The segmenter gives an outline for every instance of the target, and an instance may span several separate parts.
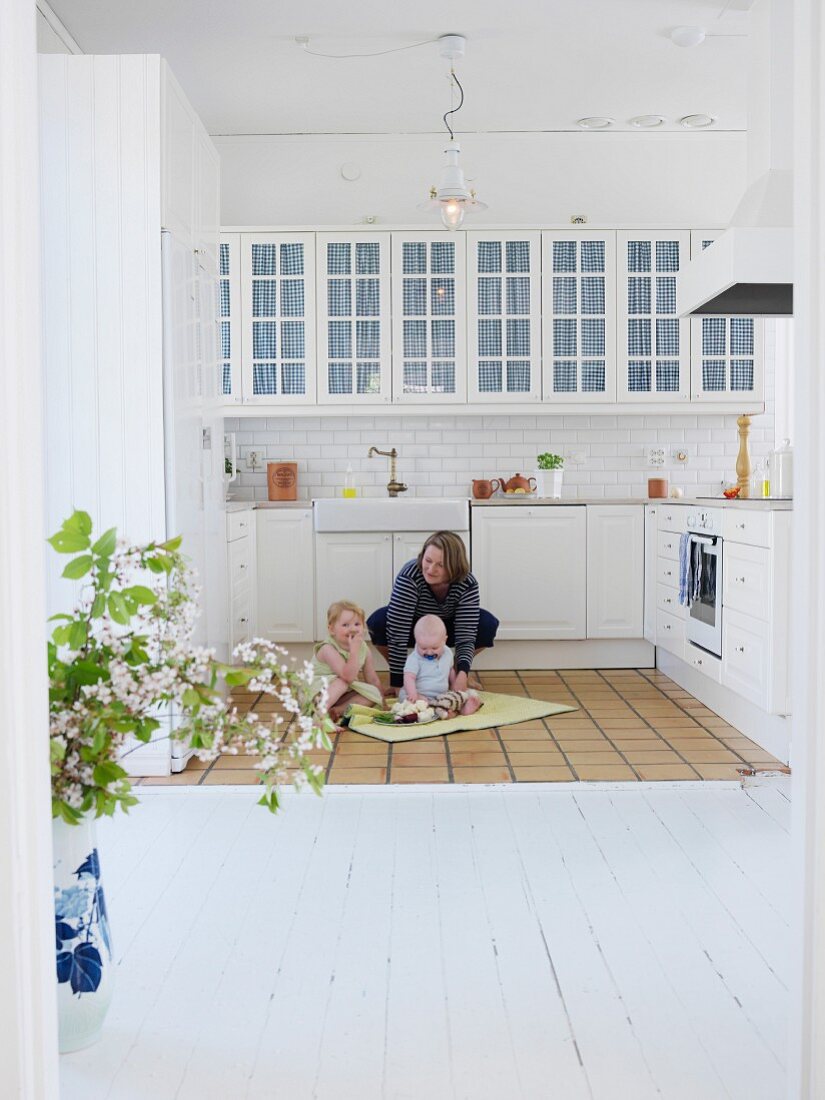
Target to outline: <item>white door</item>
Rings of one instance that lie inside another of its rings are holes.
[[[195,246],[200,266],[212,276],[218,275],[219,260],[218,253],[220,230],[220,159],[211,139],[199,123],[195,133],[197,155],[196,200],[196,229]]]
[[[640,638],[644,633],[644,505],[622,506],[587,506],[587,638]]]
[[[196,188],[196,143],[195,139],[196,117],[182,90],[166,64],[162,62],[162,138],[161,153],[162,175],[162,228],[170,230],[190,248],[195,248]]]
[[[582,639],[586,637],[586,551],[587,529],[585,506],[562,506],[542,507],[502,506],[473,509],[473,571],[478,580],[482,604],[501,620],[498,637],[502,639]]]
[[[273,642],[313,641],[314,596],[313,573],[313,532],[311,508],[297,509],[259,509],[256,518],[257,552],[257,634]]]
[[[393,551],[392,536],[388,533],[377,532],[315,533],[315,584],[317,609],[315,617],[315,636],[318,641],[327,635],[327,609],[333,602],[343,599],[350,600],[361,606],[367,617],[378,607],[388,604],[393,578]]]

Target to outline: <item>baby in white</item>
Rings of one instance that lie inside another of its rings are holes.
[[[404,671],[404,685],[399,694],[400,700],[407,699],[413,702],[420,698],[427,698],[435,707],[440,717],[447,717],[457,713],[472,714],[481,707],[481,701],[475,691],[459,692],[453,690],[456,673],[453,667],[453,653],[446,644],[447,634],[443,621],[436,615],[425,615],[414,626],[415,647],[406,660]]]

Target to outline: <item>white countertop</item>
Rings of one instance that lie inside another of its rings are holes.
[[[520,494],[516,496],[495,496],[485,500],[469,499],[470,507],[521,506],[578,506],[597,505],[601,506],[654,505],[688,506],[711,508],[719,507],[758,511],[793,510],[793,501],[786,499],[750,499],[746,500],[704,497],[696,498],[689,497],[652,499],[644,498],[561,498],[540,498],[533,495]],[[226,501],[226,512],[267,509],[305,509],[313,507],[313,500],[291,501]],[[435,500],[443,498],[425,498]]]

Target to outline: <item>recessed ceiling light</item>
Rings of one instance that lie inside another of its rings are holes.
[[[702,43],[706,36],[706,32],[702,27],[696,26],[689,26],[682,25],[673,28],[670,33],[671,40],[675,45],[686,48],[694,47]]]
[[[697,113],[684,116],[678,120],[683,127],[699,129],[708,127],[714,124],[716,120],[713,116],[701,113]]]
[[[601,116],[589,116],[577,120],[577,125],[585,129],[596,130],[604,129],[610,127],[614,121],[612,118]]]
[[[654,128],[663,124],[665,120],[663,116],[652,114],[648,114],[634,117],[628,120],[629,124],[637,128]]]

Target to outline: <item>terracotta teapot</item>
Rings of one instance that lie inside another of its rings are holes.
[[[507,481],[501,478],[501,487],[504,492],[510,494],[525,494],[536,491],[536,479],[532,477],[528,478],[523,477],[520,473],[516,473],[516,475]]]
[[[472,484],[472,491],[474,499],[489,499],[497,488],[501,488],[501,482],[497,479],[488,480],[484,479],[473,479]]]

